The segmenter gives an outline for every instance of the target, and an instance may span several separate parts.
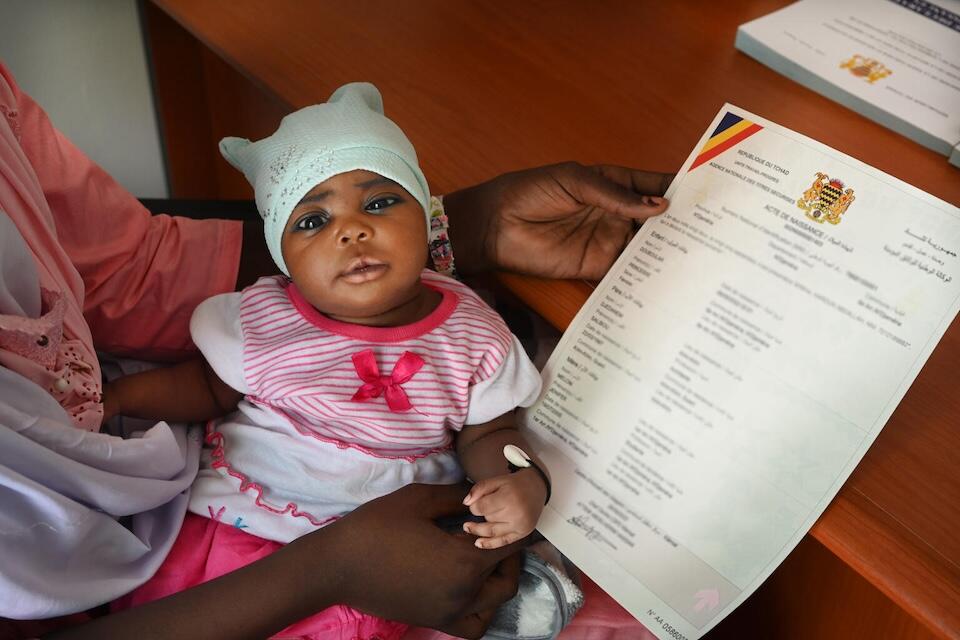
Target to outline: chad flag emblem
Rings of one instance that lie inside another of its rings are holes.
[[[691,165],[689,172],[762,129],[762,127],[758,125],[732,113],[728,112],[724,116]]]

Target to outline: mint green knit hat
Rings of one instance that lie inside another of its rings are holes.
[[[355,170],[368,170],[395,181],[420,203],[424,211],[429,235],[429,190],[412,145],[399,127],[385,116],[381,94],[374,85],[367,83],[351,83],[338,88],[325,103],[306,107],[284,117],[276,132],[257,142],[235,137],[224,138],[219,145],[222,156],[243,174],[254,188],[257,207],[263,219],[266,243],[273,259],[282,272],[289,275],[281,250],[281,239],[289,216],[299,201],[316,185],[336,175]]]

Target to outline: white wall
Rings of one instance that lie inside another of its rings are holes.
[[[142,34],[135,0],[0,0],[0,58],[12,71],[20,86],[44,108],[58,128],[129,190],[139,197],[166,197],[168,192]]]

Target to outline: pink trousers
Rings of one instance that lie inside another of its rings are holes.
[[[281,544],[248,534],[232,525],[187,513],[181,531],[169,555],[154,577],[137,589],[114,603],[114,609],[126,609],[155,600],[216,578],[265,557],[280,548]],[[333,606],[290,626],[272,637],[317,640],[399,640],[407,629],[407,625],[374,617],[344,606]]]

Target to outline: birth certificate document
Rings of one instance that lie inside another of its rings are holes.
[[[645,224],[569,327],[544,370],[544,392],[523,417],[530,436],[553,475],[553,496],[540,521],[539,529],[582,569],[660,638],[698,639],[756,589],[796,545],[833,498],[890,416],[960,308],[960,210],[821,144],[728,104],[721,110],[671,185],[669,210]]]

